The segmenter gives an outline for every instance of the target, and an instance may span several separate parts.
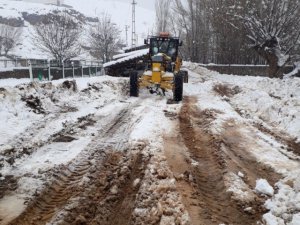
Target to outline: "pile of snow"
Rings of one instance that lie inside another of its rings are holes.
[[[237,173],[241,175],[237,175],[233,173],[228,173],[225,177],[225,184],[227,188],[227,191],[232,193],[232,197],[235,199],[244,201],[245,202],[250,202],[254,200],[255,199],[255,195],[248,185],[243,181],[242,176],[244,176],[240,171],[239,173]]]
[[[65,80],[59,80],[49,83],[45,82],[39,83],[31,83],[29,79],[8,79],[0,80],[0,114],[1,118],[0,131],[1,138],[0,143],[0,149],[5,149],[5,146],[16,136],[24,134],[24,131],[34,124],[42,120],[53,120],[53,116],[57,115],[61,110],[72,108],[77,109],[73,112],[65,113],[61,114],[63,118],[53,123],[51,128],[51,123],[48,124],[50,130],[42,134],[44,139],[49,136],[54,132],[62,128],[62,123],[73,118],[87,115],[96,111],[95,106],[103,104],[108,101],[113,102],[113,99],[123,95],[123,90],[119,90],[119,86],[126,85],[126,80],[113,78],[106,76],[101,77],[87,78],[76,78],[76,92],[62,87]],[[40,103],[40,108],[42,109],[42,113],[29,107],[26,102],[25,98],[37,99]],[[82,92],[91,87],[90,84],[94,84],[92,91]],[[96,101],[95,99],[100,99]]]
[[[274,191],[273,187],[269,184],[267,180],[263,179],[260,179],[256,181],[256,186],[255,188],[256,192],[261,193],[259,194],[264,194],[269,196],[273,196],[274,195]]]
[[[294,185],[292,181],[291,183],[292,178],[286,178],[276,184],[278,191],[272,198],[266,201],[265,206],[266,208],[270,210],[267,217],[269,218],[269,217],[277,220],[280,221],[283,219],[283,221],[293,221],[290,223],[286,223],[289,225],[296,225],[300,224],[300,223],[295,223],[295,222],[299,221],[299,213],[297,213],[300,209],[300,191],[297,187],[295,183],[297,183],[300,177],[299,172],[298,170],[298,178],[297,175],[294,181]],[[266,223],[269,224],[273,224],[271,223]]]

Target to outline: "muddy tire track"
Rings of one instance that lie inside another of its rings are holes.
[[[98,169],[99,173],[95,177],[95,181],[87,187],[80,200],[80,204],[75,207],[67,214],[63,216],[63,220],[60,221],[60,224],[77,224],[80,222],[84,224],[119,225],[128,224],[131,218],[137,192],[138,192],[140,184],[134,186],[133,184],[135,179],[143,179],[143,172],[147,164],[142,155],[137,151],[130,149],[130,154],[124,154],[120,152],[113,152],[108,154],[105,159],[102,168]]]
[[[198,193],[197,189],[193,182],[193,178],[191,172],[193,170],[193,166],[191,166],[191,160],[188,154],[188,151],[185,146],[182,137],[180,135],[172,137],[167,137],[169,136],[164,137],[164,150],[167,160],[169,166],[176,180],[176,187],[178,191],[182,197],[182,201],[189,214],[191,224],[199,224],[202,220],[201,216],[199,212],[203,209],[199,206],[198,196],[197,198]]]
[[[197,222],[192,224],[239,224],[252,225],[261,220],[261,217],[265,210],[262,206],[264,201],[259,197],[255,198],[250,202],[244,202],[233,199],[231,193],[227,191],[227,187],[225,182],[227,174],[231,172],[238,172],[240,168],[245,168],[248,176],[249,184],[253,185],[253,183],[257,178],[266,177],[274,175],[274,183],[279,176],[269,169],[257,164],[251,165],[256,160],[248,156],[240,158],[241,154],[248,155],[240,148],[240,152],[236,152],[239,146],[234,146],[233,142],[229,141],[225,138],[218,137],[212,134],[209,130],[210,123],[214,120],[214,114],[219,112],[203,111],[199,111],[195,104],[197,99],[190,97],[185,99],[184,104],[181,110],[179,118],[179,131],[183,141],[192,159],[197,162],[196,166],[190,166],[189,170],[191,176],[189,176],[191,193],[193,193],[193,202],[198,202],[194,208],[192,214],[198,218]],[[245,207],[251,207],[252,211],[245,211]]]
[[[135,105],[131,105],[121,111],[113,121],[107,125],[105,129],[91,142],[85,150],[66,166],[61,166],[53,176],[53,181],[32,201],[29,204],[25,211],[17,218],[10,223],[12,225],[25,225],[34,224],[36,225],[45,224],[51,220],[53,216],[73,199],[86,194],[86,180],[92,180],[96,179],[95,175],[99,169],[99,167],[111,155],[110,151],[122,151],[129,147],[125,144],[129,134],[129,125],[134,122],[130,116],[131,111]]]
[[[145,146],[138,146],[138,148],[129,149],[129,151],[122,152],[111,150],[105,157],[101,165],[94,174],[89,175],[90,181],[85,184],[84,188],[78,197],[78,199],[71,200],[49,224],[115,224],[126,224],[130,221],[137,192],[139,188],[140,184],[134,186],[133,184],[135,179],[143,179],[143,172],[147,164],[147,160],[145,160],[140,152]]]
[[[147,159],[143,159],[143,155],[139,154],[133,160],[130,167],[131,168],[130,173],[128,176],[129,179],[122,185],[125,185],[121,192],[117,202],[111,208],[108,220],[110,222],[106,224],[119,225],[123,225],[130,224],[135,206],[135,202],[137,195],[139,189],[141,185],[141,182],[137,182],[136,183],[137,179],[142,180],[145,174],[145,169],[149,161]],[[105,222],[98,221],[97,224],[105,224]]]

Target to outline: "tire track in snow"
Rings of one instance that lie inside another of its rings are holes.
[[[183,141],[188,150],[192,159],[196,161],[196,166],[190,167],[190,174],[191,190],[194,191],[192,204],[196,204],[190,214],[195,214],[198,222],[200,217],[202,221],[193,224],[240,224],[251,225],[262,219],[261,217],[265,210],[262,206],[263,202],[258,196],[249,202],[243,202],[233,198],[230,192],[227,191],[226,176],[233,169],[242,167],[249,171],[252,180],[256,180],[257,177],[271,176],[276,174],[261,165],[257,164],[251,165],[251,159],[246,157],[241,159],[228,157],[222,148],[224,144],[222,139],[213,135],[206,129],[214,118],[211,118],[209,113],[199,111],[195,105],[196,99],[189,97],[185,101],[180,114],[179,120],[180,133],[183,138]],[[246,212],[245,208],[252,207],[251,212]],[[191,199],[186,201],[191,203]]]
[[[39,196],[30,203],[25,211],[17,218],[10,223],[12,225],[45,224],[54,216],[57,211],[67,204],[70,199],[80,195],[84,190],[80,184],[87,174],[95,172],[97,169],[97,165],[101,165],[110,150],[121,151],[127,147],[126,145],[127,137],[130,133],[129,126],[132,123],[136,122],[139,118],[131,122],[130,112],[134,108],[135,104],[122,110],[114,120],[106,126],[107,128],[97,137],[96,137],[83,152],[68,165],[61,168],[56,175],[53,182],[39,194]]]

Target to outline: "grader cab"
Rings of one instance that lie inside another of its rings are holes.
[[[149,89],[150,93],[165,94],[166,91],[171,90],[173,91],[173,100],[178,102],[182,100],[183,90],[183,82],[188,82],[188,75],[187,71],[181,70],[182,63],[182,59],[178,55],[179,48],[182,44],[179,39],[180,38],[172,37],[167,33],[162,33],[158,36],[154,36],[149,38],[145,40],[145,44],[149,44],[149,60],[146,66],[146,70],[141,74],[135,71],[130,73],[130,96],[139,97],[139,88],[145,88]]]

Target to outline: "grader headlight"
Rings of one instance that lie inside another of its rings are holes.
[[[160,64],[158,62],[155,66],[154,64],[152,71],[153,69],[153,72],[160,72],[161,70]]]

